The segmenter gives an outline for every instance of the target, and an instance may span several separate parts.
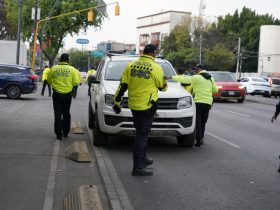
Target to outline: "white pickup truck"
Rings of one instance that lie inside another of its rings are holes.
[[[94,145],[99,146],[106,144],[108,135],[116,135],[135,136],[135,130],[133,124],[132,114],[128,106],[127,91],[124,95],[122,105],[121,103],[122,110],[120,114],[115,114],[112,108],[113,104],[113,97],[119,83],[123,71],[127,63],[138,58],[137,56],[119,55],[108,55],[102,59],[98,67],[96,76],[89,79],[91,83],[90,99],[88,111],[89,122],[88,124],[89,128],[93,129],[93,141]],[[191,95],[182,87],[180,83],[172,81],[168,81],[168,88],[166,92],[159,91],[158,108],[153,123],[150,137],[177,137],[178,145],[184,147],[192,147],[195,141],[195,117],[196,113],[195,104]],[[172,76],[176,74],[176,72],[170,63],[166,60],[157,57],[156,62],[163,68],[165,76]]]

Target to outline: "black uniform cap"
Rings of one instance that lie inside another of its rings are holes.
[[[146,54],[152,53],[156,53],[157,49],[157,47],[155,45],[151,44],[147,44],[144,49],[143,53]]]
[[[195,67],[196,70],[202,69],[205,70],[206,68],[206,66],[202,64],[197,64]]]
[[[60,58],[60,62],[65,62],[69,61],[69,54],[65,53],[63,53]]]

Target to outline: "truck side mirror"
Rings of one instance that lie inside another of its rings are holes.
[[[92,83],[99,84],[101,84],[99,83],[101,82],[96,80],[96,75],[89,75],[88,80],[88,84],[91,85]]]

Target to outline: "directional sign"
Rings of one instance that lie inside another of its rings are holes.
[[[81,44],[88,44],[89,42],[89,40],[87,39],[78,39],[77,38],[76,43]]]
[[[97,58],[98,57],[102,57],[106,54],[102,51],[95,50],[91,52],[92,57]]]

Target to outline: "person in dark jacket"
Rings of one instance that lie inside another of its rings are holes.
[[[280,99],[277,105],[276,104],[276,109],[274,115],[271,119],[271,121],[273,124],[276,120],[280,112]],[[280,173],[280,166],[279,164],[278,172]],[[280,155],[279,158],[280,160]]]
[[[272,123],[275,122],[280,112],[280,99],[279,102],[276,106],[276,110],[274,115],[271,120]]]

